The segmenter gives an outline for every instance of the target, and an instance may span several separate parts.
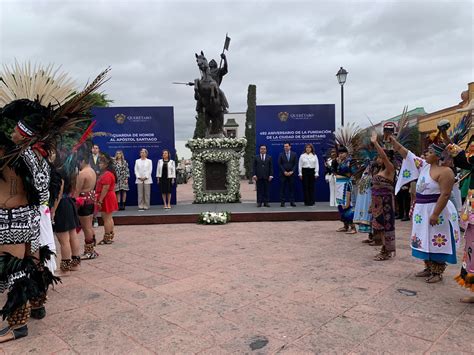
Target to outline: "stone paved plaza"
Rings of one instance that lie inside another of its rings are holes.
[[[117,227],[116,242],[109,246],[99,246],[100,259],[82,263],[82,269],[63,279],[63,283],[50,293],[46,319],[30,321],[30,335],[26,338],[1,345],[0,350],[8,354],[33,353],[62,354],[146,354],[150,353],[209,354],[242,353],[274,354],[335,353],[474,353],[474,306],[459,303],[459,298],[470,294],[455,283],[452,278],[460,266],[449,266],[442,284],[428,285],[413,276],[423,265],[411,257],[408,242],[410,222],[402,222],[397,225],[398,251],[396,259],[384,262],[371,261],[377,251],[361,242],[365,235],[347,235],[334,232],[339,222],[263,222],[258,223],[233,223],[221,226],[204,226],[191,224]]]

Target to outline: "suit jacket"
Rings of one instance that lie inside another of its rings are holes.
[[[253,169],[253,175],[260,179],[263,178],[263,179],[267,179],[271,176],[273,176],[273,165],[271,156],[267,154],[266,153],[265,158],[264,162],[261,158],[260,154],[255,156],[254,160]]]
[[[174,160],[169,160],[167,165],[167,169],[168,175],[167,175],[169,179],[176,178],[176,171],[175,164]],[[157,178],[161,178],[162,176],[163,163],[163,159],[160,159],[157,164],[157,168],[156,175]]]
[[[94,162],[94,158],[92,154],[90,157],[89,163],[91,167],[96,173],[96,175],[100,175],[99,158],[98,156],[97,158],[97,162]]]
[[[280,173],[280,176],[284,176],[284,172],[293,172],[293,175],[296,175],[297,168],[298,164],[296,152],[290,151],[290,159],[288,160],[285,152],[280,153],[278,160],[279,169]]]

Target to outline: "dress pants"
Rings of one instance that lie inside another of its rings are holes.
[[[314,205],[315,201],[314,193],[315,173],[315,169],[313,168],[302,168],[302,180],[303,188],[304,200],[304,204],[308,206]]]
[[[258,178],[256,183],[257,191],[257,203],[261,204],[262,203],[269,203],[269,185],[270,183],[268,179],[260,178]]]
[[[294,175],[288,176],[283,176],[280,176],[280,203],[284,203],[286,199],[286,190],[288,190],[289,196],[289,200],[292,204],[293,203],[295,202],[294,191]]]
[[[397,195],[397,199],[399,210],[398,216],[401,218],[409,218],[409,213],[411,205],[411,197],[408,189],[401,189]]]
[[[137,185],[138,199],[138,205],[139,209],[149,209],[150,205],[150,188],[151,184],[138,183]]]

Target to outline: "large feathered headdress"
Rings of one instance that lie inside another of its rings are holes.
[[[335,138],[336,148],[338,149],[342,147],[345,147],[350,155],[353,155],[357,150],[360,144],[360,134],[361,130],[355,123],[351,123],[346,126],[339,127],[334,133]]]
[[[3,71],[0,75],[0,106],[3,107],[0,116],[1,120],[10,119],[17,123],[16,128],[21,135],[28,138],[19,146],[5,155],[3,162],[5,164],[15,159],[23,150],[32,145],[42,147],[46,150],[54,149],[63,136],[73,133],[80,133],[85,129],[79,124],[90,119],[90,110],[95,102],[90,94],[95,92],[106,80],[109,67],[101,73],[88,85],[81,91],[77,92],[75,84],[65,73],[59,72],[60,68],[55,68],[51,65],[46,67],[32,66],[28,63],[21,65],[16,62],[11,68],[4,66]]]
[[[337,128],[334,133],[335,141],[335,148],[336,152],[342,152],[346,151],[351,157],[351,169],[354,173],[354,176],[359,177],[361,174],[361,168],[364,161],[366,157],[361,157],[359,153],[362,144],[362,140],[361,129],[354,123],[349,123],[348,125]]]

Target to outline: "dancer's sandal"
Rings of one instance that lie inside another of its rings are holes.
[[[18,327],[14,328],[8,326],[0,330],[0,343],[1,343],[22,338],[27,336],[28,334],[28,328],[26,324],[25,325]]]
[[[379,254],[378,254],[372,259],[375,261],[384,261],[389,260],[393,257],[395,256],[395,252],[389,252],[381,250]]]
[[[98,245],[108,245],[113,243],[113,235],[110,233],[105,233],[102,241],[98,242]]]
[[[348,228],[344,227],[339,228],[336,232],[347,232],[348,230]]]
[[[415,274],[415,277],[431,277],[432,275],[431,271],[430,270],[425,268],[424,270],[419,272]]]
[[[460,302],[463,303],[468,303],[470,304],[474,303],[474,297],[464,297],[460,299]]]
[[[442,281],[443,279],[442,275],[438,274],[433,274],[433,275],[425,280],[426,283],[437,283]]]

